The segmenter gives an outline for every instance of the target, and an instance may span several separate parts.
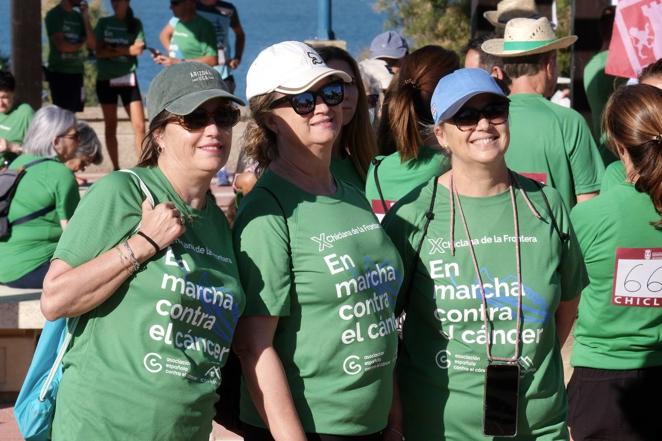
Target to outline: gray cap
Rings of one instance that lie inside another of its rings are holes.
[[[218,71],[206,64],[195,62],[183,62],[163,69],[153,80],[149,88],[147,99],[147,109],[149,122],[162,111],[166,110],[177,115],[187,115],[193,111],[205,102],[213,98],[226,98],[241,105],[245,104],[242,100],[229,92]]]
[[[394,31],[388,31],[376,36],[372,41],[370,47],[370,58],[380,58],[399,59],[404,57],[408,52],[408,45],[405,39],[398,33]]]

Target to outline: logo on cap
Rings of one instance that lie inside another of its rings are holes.
[[[195,71],[190,73],[190,76],[192,80],[192,82],[204,81],[213,80],[214,78],[213,74],[210,72],[205,70],[201,70],[199,71]]]
[[[312,62],[313,65],[318,64],[324,64],[324,63],[318,56],[318,55],[312,52],[307,52],[308,57],[311,58]]]

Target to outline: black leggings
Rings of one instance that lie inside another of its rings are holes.
[[[13,288],[32,289],[41,289],[43,286],[43,281],[48,270],[50,266],[50,259],[33,270],[19,278],[13,281],[5,283],[5,285]]]
[[[379,441],[381,438],[381,433],[377,433],[368,435],[348,436],[321,434],[311,433],[306,433],[307,440],[310,441]],[[244,432],[243,437],[244,441],[275,441],[268,430],[247,424],[244,424]]]

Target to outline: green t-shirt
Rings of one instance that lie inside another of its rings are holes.
[[[487,360],[483,317],[486,312],[490,323],[493,356],[512,357],[514,353],[518,288],[513,217],[509,191],[485,198],[460,197],[487,296],[487,312],[482,309],[480,292],[459,210],[455,220],[455,256],[451,255],[449,192],[443,185],[438,185],[434,213],[418,259],[414,259],[432,196],[433,180],[400,200],[385,217],[383,225],[402,255],[406,271],[404,286],[410,286],[409,292],[398,297],[398,310],[406,305],[407,318],[404,323],[403,342],[398,362],[398,378],[404,416],[404,434],[409,441],[458,441],[492,439],[482,435],[484,383]],[[571,239],[563,243],[552,226],[550,214],[537,186],[528,179],[520,178],[524,188],[543,220],[535,218],[520,193],[516,194],[521,246],[523,297],[520,365],[521,371],[517,440],[567,440],[566,415],[566,400],[561,357],[555,322],[555,312],[560,302],[574,298],[586,284],[586,275],[579,248],[558,192],[546,186],[544,190],[560,230],[569,234]]]
[[[588,126],[582,116],[575,111],[553,103],[538,94],[515,94],[510,96],[510,142],[506,155],[506,162],[511,169],[544,183],[556,189],[569,211],[576,203],[576,195],[598,191],[604,170],[604,166]]]
[[[79,193],[77,184],[73,174],[66,166],[55,160],[50,160],[29,167],[20,182],[11,203],[8,218],[10,222],[49,206],[54,206],[54,209],[40,217],[12,227],[10,237],[0,240],[0,283],[10,282],[18,279],[49,260],[52,256],[62,232],[60,220],[70,220],[79,202]],[[10,164],[10,168],[14,169],[41,158],[33,155],[25,154],[19,156]]]
[[[84,47],[75,52],[63,53],[58,51],[53,40],[53,34],[58,33],[62,33],[66,42],[73,44],[79,44],[85,40],[85,28],[81,14],[75,10],[67,12],[60,4],[50,10],[46,15],[45,20],[46,29],[49,40],[49,46],[48,67],[51,71],[63,73],[83,73],[84,69],[85,51]]]
[[[392,395],[392,383],[397,344],[395,313],[395,295],[400,286],[402,267],[399,255],[375,217],[361,192],[339,180],[336,194],[329,196],[312,195],[268,170],[242,203],[234,227],[234,244],[247,301],[246,315],[264,315],[280,317],[273,344],[281,359],[297,411],[305,431],[339,435],[364,435],[378,432],[386,426]],[[264,427],[244,387],[241,402],[241,419],[249,424]]]
[[[590,284],[583,290],[574,334],[575,338],[571,362],[575,366],[617,370],[642,368],[662,365],[662,341],[659,336],[662,325],[662,298],[659,287],[662,280],[659,269],[662,256],[662,231],[655,228],[649,223],[660,219],[649,196],[636,190],[632,184],[620,183],[601,195],[575,207],[571,215],[588,271]],[[616,254],[618,248],[631,250],[618,259],[618,268]]]
[[[401,162],[399,151],[387,156],[380,156],[376,158],[382,160],[378,168],[378,177],[387,210],[398,200],[417,187],[429,181],[432,177],[441,175],[450,169],[450,159],[440,150],[422,146],[417,158]],[[385,211],[377,187],[374,176],[374,163],[371,163],[367,176],[365,188],[366,197],[371,204],[373,210],[379,219],[383,218]]]
[[[173,32],[170,43],[169,56],[180,59],[188,59],[197,58],[205,56],[213,56],[217,55],[216,40],[216,35],[213,25],[207,20],[197,14],[192,20],[185,22],[177,20],[173,27]]]
[[[591,111],[592,119],[592,127],[595,140],[598,141],[601,135],[601,119],[603,110],[610,96],[614,90],[614,84],[616,77],[605,74],[605,67],[609,51],[605,50],[594,55],[584,68],[583,79],[583,83],[584,87]]]
[[[127,27],[127,22],[124,20],[120,20],[115,16],[106,17],[100,18],[94,31],[97,41],[103,41],[107,47],[127,47],[133,45],[137,39],[145,41],[142,24],[137,18],[137,30],[135,34],[129,34]],[[136,70],[137,64],[137,57],[133,56],[121,56],[110,58],[97,58],[97,80],[107,80],[125,75]]]
[[[0,138],[3,138],[10,142],[21,144],[23,141],[24,136],[35,112],[29,104],[21,103],[9,112],[7,113],[0,113]]]
[[[158,168],[135,168],[135,172],[141,177],[158,203],[170,201],[185,215],[186,232],[170,246],[142,265],[141,270],[124,282],[108,300],[81,317],[70,349],[64,359],[64,372],[57,399],[57,409],[53,425],[53,440],[129,439],[187,441],[192,440],[208,441],[222,366],[226,362],[235,325],[245,305],[244,295],[238,281],[238,272],[227,221],[210,192],[204,209],[194,210],[184,203]],[[122,172],[114,172],[93,185],[84,198],[61,239],[54,257],[76,267],[102,254],[132,234],[141,218],[141,203],[145,198],[133,176]]]
[[[626,179],[626,174],[623,162],[619,160],[608,165],[604,174],[601,185],[600,192],[602,193],[612,188],[624,183]]]
[[[340,158],[332,157],[330,167],[331,172],[335,178],[341,180],[354,186],[362,192],[363,192],[365,186],[365,182],[359,175],[350,157]]]

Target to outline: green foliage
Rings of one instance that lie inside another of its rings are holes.
[[[556,0],[557,10],[558,26],[556,30],[557,36],[561,37],[570,35],[572,26],[571,18],[572,19],[571,0]],[[558,51],[557,59],[558,71],[559,76],[571,77],[571,54],[572,46],[570,48]]]
[[[470,0],[377,0],[374,7],[378,10],[387,13],[387,20],[386,27],[391,28],[401,28],[404,34],[412,44],[413,49],[429,44],[435,44],[460,52],[470,37]]]
[[[96,63],[89,61],[85,63],[84,81],[84,85],[86,101],[86,105],[94,105],[98,104],[98,101],[96,93],[96,78],[97,74]],[[102,4],[102,0],[92,0],[88,2],[90,19],[92,27],[94,28],[99,18],[103,16],[104,12]],[[61,0],[42,0],[42,22],[48,11],[59,4]],[[44,53],[44,57],[47,57],[48,44],[45,44],[43,49]],[[47,94],[49,92],[47,83],[44,83],[43,87]]]

